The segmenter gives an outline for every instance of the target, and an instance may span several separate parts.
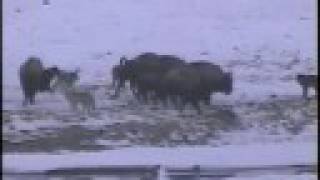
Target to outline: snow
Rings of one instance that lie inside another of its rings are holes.
[[[241,131],[237,132],[223,132],[221,133],[221,137],[218,142],[222,144],[227,143],[225,144],[242,145],[258,144],[263,145],[263,144],[282,143],[289,142],[294,143],[298,143],[304,142],[313,143],[317,141],[317,137],[313,134],[317,134],[317,129],[312,126],[308,126],[302,133],[297,136],[293,136],[284,132],[281,132],[278,134],[273,135],[269,133],[264,131],[258,127],[246,130],[245,132]],[[217,145],[217,141],[213,141],[208,144]]]
[[[106,76],[106,72],[118,61],[121,55],[126,55],[130,57],[144,51],[152,51],[179,55],[189,60],[201,58],[198,53],[209,52],[209,58],[220,63],[224,61],[233,59],[250,60],[257,53],[261,54],[263,59],[270,61],[282,62],[290,58],[298,52],[302,61],[307,58],[316,59],[315,24],[316,17],[314,0],[301,1],[297,0],[286,1],[264,0],[253,2],[246,0],[238,0],[231,6],[222,0],[214,1],[206,0],[202,1],[192,0],[182,4],[177,0],[164,2],[156,0],[136,2],[131,0],[125,0],[120,3],[115,1],[81,0],[77,1],[65,0],[56,0],[49,6],[44,6],[36,0],[28,2],[21,0],[12,1],[6,0],[4,4],[4,68],[4,75],[5,85],[18,84],[17,77],[11,75],[16,73],[17,67],[31,54],[41,56],[47,66],[55,64],[66,68],[73,69],[80,66],[83,70],[82,81],[89,82],[96,79],[96,75],[102,74]],[[14,12],[18,8],[22,9],[20,13]],[[307,20],[300,20],[303,16]],[[106,54],[111,51],[111,55]]]
[[[263,165],[279,165],[312,164],[316,164],[316,153],[317,151],[315,143],[288,143],[260,144],[240,146],[241,145],[232,145],[214,148],[206,147],[158,148],[128,148],[116,150],[112,150],[97,152],[89,152],[54,154],[41,153],[31,154],[33,153],[3,154],[3,165],[5,169],[12,169],[16,171],[43,171],[57,168],[84,167],[92,167],[112,165],[153,165],[176,166],[180,167],[196,165],[223,167],[246,166],[251,167]],[[42,162],[40,163],[33,163],[35,162]]]
[[[317,176],[315,175],[259,175],[261,176],[247,177],[238,177],[228,178],[225,180],[281,180],[279,179],[284,180],[316,180],[317,178]]]

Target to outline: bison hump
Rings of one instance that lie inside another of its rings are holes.
[[[42,75],[43,70],[43,66],[40,60],[40,59],[29,58],[25,63],[21,65],[20,70],[20,79],[23,81],[27,81],[23,83],[29,83],[27,84],[34,83],[38,84],[40,80]]]

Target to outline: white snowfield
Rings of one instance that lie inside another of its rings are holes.
[[[316,73],[317,68],[316,23],[316,0],[261,0],[257,1],[237,0],[231,5],[223,0],[192,0],[182,3],[178,0],[167,1],[155,0],[137,2],[132,0],[116,1],[82,0],[56,0],[46,7],[36,0],[27,1],[21,0],[4,0],[3,33],[3,46],[4,100],[15,100],[20,101],[23,97],[19,87],[18,72],[19,66],[31,55],[39,56],[46,67],[56,65],[64,69],[73,70],[80,66],[80,85],[94,84],[105,85],[111,83],[111,68],[119,62],[120,57],[124,55],[130,58],[143,52],[152,52],[177,55],[187,61],[202,60],[207,60],[220,65],[226,70],[233,72],[234,86],[232,96],[223,96],[215,95],[215,101],[219,104],[227,102],[264,101],[272,95],[283,97],[301,96],[301,87],[295,82],[294,78],[297,73]],[[17,105],[6,102],[5,106],[15,110]]]
[[[288,71],[315,72],[317,50],[316,43],[316,0],[261,0],[257,1],[239,0],[227,3],[223,0],[191,0],[183,3],[179,0],[162,1],[158,0],[145,0],[137,2],[133,0],[113,1],[87,0],[53,0],[49,6],[43,6],[41,2],[37,0],[26,1],[22,0],[4,0],[3,30],[4,78],[5,85],[18,85],[17,68],[29,55],[36,55],[43,59],[45,66],[56,65],[64,68],[73,69],[80,66],[82,73],[81,82],[90,82],[103,80],[110,81],[110,68],[119,61],[119,57],[124,55],[131,57],[140,53],[149,51],[177,55],[188,60],[207,59],[222,65],[235,65],[251,61],[257,55],[261,57],[261,61],[257,65],[269,64],[270,73],[281,73],[278,68],[272,66],[272,64],[285,64],[296,56],[300,59],[300,65]],[[258,75],[267,70],[241,69],[229,67],[238,76],[253,72]]]
[[[240,146],[242,145],[232,145],[214,148],[206,147],[157,148],[129,148],[96,152],[65,153],[61,154],[54,154],[40,153],[32,154],[28,153],[24,154],[7,154],[3,155],[3,165],[4,169],[18,172],[37,171],[42,171],[60,168],[85,167],[98,167],[120,165],[153,165],[185,167],[196,165],[216,167],[220,168],[237,167],[252,167],[274,165],[313,165],[317,164],[317,147],[315,143],[289,143],[250,145]]]

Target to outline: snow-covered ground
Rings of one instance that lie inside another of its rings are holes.
[[[26,172],[39,173],[54,169],[83,168],[96,168],[130,166],[152,166],[159,165],[163,169],[175,167],[183,168],[201,164],[202,167],[206,167],[223,169],[234,168],[249,168],[275,166],[306,165],[316,165],[316,145],[308,143],[280,143],[282,144],[264,145],[266,144],[254,145],[231,145],[223,147],[213,148],[201,148],[197,147],[189,148],[128,148],[124,150],[112,150],[99,152],[51,154],[44,153],[38,154],[31,154],[27,153],[21,154],[12,154],[4,155],[4,166],[6,171],[20,173]],[[240,179],[245,177],[260,179],[266,176],[266,179],[274,179],[278,177],[289,179],[292,177],[299,179],[307,177],[314,179],[316,175],[306,174],[301,174],[297,177],[290,173],[277,172],[279,173],[257,171],[259,172],[249,172],[239,173]],[[290,153],[288,153],[288,147],[290,147]],[[229,178],[233,180],[238,178]]]
[[[228,145],[247,145],[248,149],[255,146],[282,146],[288,148],[288,159],[273,156],[266,159],[276,163],[289,163],[295,155],[291,150],[303,142],[306,149],[299,150],[309,160],[315,158],[314,148],[317,142],[317,100],[305,101],[301,99],[301,87],[295,82],[295,74],[300,73],[317,74],[316,17],[316,0],[261,0],[257,1],[243,0],[228,1],[220,0],[190,0],[182,2],[178,0],[124,0],[120,1],[84,0],[50,0],[50,5],[44,5],[38,0],[4,0],[3,5],[3,115],[4,121],[3,132],[5,144],[5,167],[27,159],[31,160],[36,157],[51,158],[51,155],[11,155],[12,152],[61,152],[73,150],[121,149],[126,154],[127,147],[138,148],[150,153],[150,160],[165,151],[175,154],[169,158],[161,158],[161,164],[168,163],[179,157],[179,148],[191,148],[187,151],[195,151],[194,159],[199,163],[209,164],[217,162],[203,156],[198,159],[197,151],[188,146],[206,148],[213,157],[219,157],[216,152],[226,150],[225,154],[237,157],[238,150],[228,152]],[[225,70],[233,72],[234,90],[231,96],[216,94],[212,96],[213,107],[204,107],[204,115],[197,117],[193,110],[180,114],[174,110],[137,104],[129,92],[125,92],[120,99],[115,100],[108,97],[112,91],[108,86],[111,81],[111,68],[119,62],[119,58],[124,55],[130,58],[147,51],[165,54],[173,54],[190,61],[205,59],[222,66]],[[99,87],[94,93],[97,100],[98,111],[88,117],[72,113],[63,97],[58,94],[41,94],[37,97],[35,106],[25,108],[21,107],[22,96],[17,73],[19,67],[31,54],[41,57],[45,66],[57,65],[62,68],[72,70],[80,67],[81,71],[79,85],[95,85]],[[67,162],[68,166],[82,159],[66,152],[66,156],[54,156],[59,159],[70,157],[76,160]],[[252,156],[252,158],[239,159],[236,163],[256,162],[260,157]],[[19,168],[31,168],[35,167],[17,163]],[[152,149],[161,146],[161,153]],[[187,152],[182,159],[188,162]],[[301,176],[297,179],[309,179]],[[313,89],[310,95],[315,96]],[[97,153],[94,159],[101,155]]]
[[[26,153],[12,154],[4,155],[4,166],[8,169],[15,169],[20,172],[29,171],[42,171],[60,168],[85,167],[100,167],[114,165],[114,166],[127,165],[153,165],[186,167],[194,165],[210,166],[222,168],[229,167],[248,167],[278,165],[295,165],[316,164],[316,146],[311,143],[304,143],[285,143],[270,145],[261,144],[240,146],[238,145],[232,145],[214,148],[208,147],[191,147],[169,148],[129,148],[122,150],[113,150],[98,152],[88,152],[51,154],[43,153],[34,154]],[[290,147],[290,153],[288,153],[288,147]],[[43,162],[38,164],[33,162]]]

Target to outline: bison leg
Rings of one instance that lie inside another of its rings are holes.
[[[135,85],[135,84],[132,80],[130,83],[130,89],[134,95],[135,93],[136,95],[137,91]]]
[[[144,103],[148,104],[148,93],[146,92],[142,92],[141,96]]]
[[[114,87],[115,88],[119,82],[119,80],[115,78],[113,78],[112,81],[112,87]]]
[[[154,93],[153,91],[153,96],[151,98],[153,101],[153,105],[158,105],[158,102],[160,98],[159,94],[155,91]]]
[[[119,97],[120,93],[120,86],[121,85],[117,84],[114,91],[114,95],[112,96],[116,97]]]
[[[69,102],[69,106],[70,105],[72,111],[74,112],[79,110],[78,104],[75,102]]]
[[[115,87],[114,94],[113,96],[115,97],[119,97],[120,95],[121,88],[124,88],[125,86],[125,82],[121,80],[116,80],[112,82],[114,87]]]
[[[135,95],[135,96],[140,103],[146,102],[143,100],[145,100],[141,91],[139,90],[138,90]]]
[[[164,92],[161,88],[160,86],[158,89],[157,87],[154,91],[154,99],[157,105],[158,103],[159,100],[165,108],[166,106],[167,108],[167,96],[166,92]]]
[[[25,97],[22,103],[23,106],[29,105],[27,104],[30,102],[29,97],[25,95]]]
[[[22,105],[25,106],[28,104],[29,100],[29,98],[27,90],[24,89],[23,91],[24,97],[24,101],[23,99]]]
[[[137,95],[138,102],[139,101],[142,103],[147,103],[148,99],[147,95],[148,97],[148,92],[143,88],[142,87],[138,87],[136,95]]]
[[[159,99],[162,103],[164,107],[168,107],[168,99],[166,95],[161,95],[159,98]]]
[[[200,108],[199,101],[197,99],[193,98],[191,101],[191,103],[196,110],[197,110],[198,114],[201,114],[202,112]]]
[[[181,102],[178,107],[178,108],[180,112],[181,114],[185,108],[186,105],[188,101],[187,98],[183,97],[181,97]]]
[[[35,93],[36,95],[35,91],[31,91],[30,94],[30,104],[33,105],[35,104]]]
[[[30,89],[26,88],[23,90],[24,94],[24,100],[22,104],[23,106],[27,106],[26,105],[34,103],[34,100],[31,98],[35,98],[33,97],[33,93]]]
[[[172,95],[170,98],[170,99],[172,103],[175,107],[175,108],[179,108],[179,100],[178,102],[179,96],[177,95]]]
[[[167,99],[169,99],[169,100],[174,107],[174,108],[179,109],[181,104],[182,104],[184,96],[180,94],[174,93],[170,93],[169,95],[168,93]]]
[[[210,104],[210,95],[208,95],[204,97],[204,101],[205,105],[209,106]]]
[[[21,81],[21,85],[24,98],[23,102],[22,103],[23,106],[26,106],[29,102],[29,96],[30,98],[29,93],[30,95],[29,89],[26,85],[22,79]]]
[[[96,104],[94,100],[91,105],[92,110],[95,110],[96,108]]]
[[[308,88],[305,84],[305,86],[303,86],[303,98],[307,99],[307,98],[308,94],[307,96],[308,92]]]

